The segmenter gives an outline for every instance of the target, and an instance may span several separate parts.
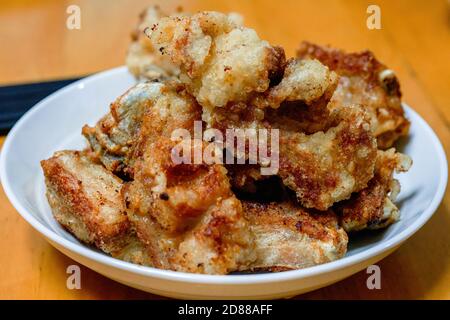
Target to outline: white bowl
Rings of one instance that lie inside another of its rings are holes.
[[[82,244],[62,228],[54,219],[45,197],[45,189],[39,161],[49,157],[55,150],[84,147],[85,143],[81,135],[81,127],[86,123],[93,125],[108,109],[111,102],[136,82],[123,66],[85,78],[58,91],[36,105],[20,119],[8,135],[1,152],[0,163],[0,175],[4,190],[17,211],[56,248],[76,261],[114,280],[142,290],[165,296],[184,298],[272,298],[292,296],[334,283],[361,270],[385,257],[416,232],[434,213],[443,197],[447,182],[447,161],[441,144],[433,131],[417,113],[405,105],[406,114],[412,123],[410,137],[402,147],[402,151],[413,158],[414,164],[409,172],[398,176],[402,186],[398,202],[401,209],[401,220],[385,230],[351,238],[347,255],[341,260],[301,270],[274,273],[218,276],[193,274],[169,271],[135,265],[115,259]]]

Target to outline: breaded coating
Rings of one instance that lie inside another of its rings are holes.
[[[261,94],[255,94],[250,101],[229,104],[226,108],[217,108],[212,111],[203,108],[203,118],[209,126],[224,131],[229,128],[274,128],[283,129],[286,121],[295,124],[295,129],[302,132],[309,133],[320,131],[326,128],[330,112],[327,106],[338,83],[338,76],[316,60],[302,60],[290,59],[287,63],[283,73],[278,84],[270,87],[267,91]],[[290,115],[285,111],[291,109]],[[291,125],[290,130],[294,129]]]
[[[245,214],[249,222],[250,229],[255,235],[255,248],[257,259],[251,266],[250,270],[278,271],[304,268],[336,260],[341,258],[346,254],[348,238],[346,232],[339,226],[337,217],[332,211],[322,212],[304,209],[290,201],[286,201],[278,203],[262,203],[242,201]]]
[[[232,103],[246,102],[256,93],[265,92],[269,87],[271,80],[277,77],[282,70],[284,62],[284,52],[281,48],[272,46],[266,41],[260,39],[254,30],[240,26],[232,16],[216,12],[202,12],[189,16],[172,16],[161,19],[147,32],[153,46],[158,48],[163,55],[169,56],[174,64],[181,69],[180,80],[188,86],[189,92],[194,95],[200,104],[210,112],[217,107],[225,107]]]
[[[292,106],[281,106],[277,111],[278,115],[264,122],[268,129],[279,129],[279,169],[277,174],[282,180],[284,184],[295,192],[299,202],[305,207],[326,210],[336,202],[348,199],[353,193],[364,189],[369,181],[373,177],[377,151],[376,139],[372,135],[368,116],[362,108],[357,106],[335,109],[331,114],[324,118],[324,122],[320,125],[323,130],[310,134],[304,133],[298,128],[302,126],[294,119],[289,119],[289,113],[298,114],[295,110],[298,106],[293,106],[291,111],[285,111]],[[236,165],[230,167],[229,175],[233,186],[236,190],[247,192],[254,190],[254,182],[268,177],[260,174],[260,165]],[[312,124],[308,128],[313,129]]]
[[[350,105],[359,104],[366,108],[371,117],[372,130],[377,138],[379,148],[384,149],[390,148],[398,138],[408,134],[410,123],[406,118],[401,103],[401,95],[399,82],[393,71],[378,61],[370,51],[365,51],[358,53],[347,53],[341,50],[328,47],[319,46],[308,42],[303,41],[296,55],[300,58],[317,59],[340,75],[340,80],[331,102],[331,108]]]
[[[156,48],[152,44],[144,32],[147,28],[151,28],[160,18],[167,16],[158,6],[150,6],[142,12],[139,18],[139,22],[131,36],[132,42],[129,47],[126,59],[126,64],[129,70],[137,79],[144,80],[153,80],[157,79],[162,80],[178,76],[179,70],[170,60],[167,56],[160,55]]]
[[[134,179],[124,187],[124,197],[129,216],[136,228],[138,236],[145,244],[155,266],[159,268],[198,273],[217,274],[224,274],[245,268],[254,260],[253,247],[253,238],[243,214],[241,204],[231,191],[225,168],[221,165],[175,163],[172,158],[173,151],[178,143],[162,136],[157,142],[147,144],[142,156],[135,162]],[[201,142],[197,141],[199,147],[203,148]]]
[[[137,84],[122,95],[111,104],[110,112],[101,119],[94,127],[84,126],[82,132],[89,142],[95,158],[102,162],[107,169],[117,174],[132,177],[132,156],[139,143],[137,133],[142,131],[149,132],[156,138],[160,136],[170,136],[175,129],[182,128],[193,130],[195,120],[201,119],[201,110],[193,98],[186,94],[180,86],[176,83],[145,82]],[[140,128],[144,118],[147,119],[145,128]]]
[[[303,206],[320,210],[326,210],[336,202],[349,198],[353,192],[359,191],[366,187],[368,182],[373,176],[377,149],[376,142],[370,131],[370,126],[366,114],[360,107],[349,107],[344,109],[335,110],[330,117],[331,123],[335,122],[328,130],[315,133],[310,135],[284,130],[280,131],[280,141],[279,174],[285,185],[295,191],[299,201]]]
[[[364,229],[377,229],[384,228],[398,220],[400,216],[400,212],[394,203],[400,190],[400,185],[397,180],[393,178],[393,172],[404,172],[408,171],[412,164],[411,158],[406,155],[396,152],[394,147],[386,151],[378,151],[374,177],[369,183],[368,187],[356,194],[350,199],[336,205],[336,210],[340,215],[340,223],[347,232],[363,230]]]
[[[317,60],[309,60],[289,59],[284,69],[284,73],[280,83],[270,88],[268,92],[267,99],[271,107],[277,108],[284,102],[301,101],[309,105],[321,99],[327,104],[334,92],[338,83],[338,76]]]
[[[77,238],[81,241],[94,245],[104,252],[134,263],[148,264],[149,260],[142,246],[137,240],[130,226],[120,194],[122,181],[107,170],[101,165],[93,162],[85,153],[78,151],[58,151],[50,159],[41,161],[47,188],[47,198],[56,220]]]

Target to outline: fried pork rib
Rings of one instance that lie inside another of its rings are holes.
[[[134,181],[128,183],[124,189],[124,197],[130,219],[134,223],[139,237],[146,247],[153,263],[158,268],[197,273],[223,274],[248,268],[249,264],[255,260],[253,237],[243,213],[242,205],[231,191],[225,168],[221,165],[191,164],[177,164],[172,161],[171,156],[176,143],[167,138],[161,138],[156,142],[146,145],[141,157],[136,161]]]
[[[336,202],[347,199],[355,192],[362,190],[373,176],[376,154],[376,142],[371,133],[369,122],[364,111],[360,108],[354,107],[336,110],[330,117],[332,125],[328,130],[308,135],[301,133],[284,130],[280,131],[280,151],[279,170],[278,174],[282,179],[285,185],[295,191],[298,199],[303,206],[320,210],[326,210]]]
[[[144,249],[136,237],[129,223],[120,193],[122,181],[107,170],[101,165],[93,162],[84,152],[74,151],[58,151],[49,159],[41,162],[44,173],[47,190],[47,198],[56,220],[77,238],[81,241],[94,245],[103,251],[115,257],[135,263],[148,265],[149,261]]]
[[[277,271],[304,268],[336,260],[341,258],[346,254],[348,238],[346,233],[338,224],[337,216],[332,211],[318,212],[302,208],[289,201],[284,201],[280,203],[262,203],[243,201],[244,212],[249,222],[250,229],[255,235],[255,250],[258,258],[251,266],[251,270]]]
[[[146,80],[152,80],[157,79],[161,80],[175,77],[179,74],[179,70],[175,67],[167,57],[159,54],[146,36],[144,32],[146,28],[151,28],[156,21],[165,16],[168,16],[157,6],[151,6],[142,12],[140,16],[139,23],[132,34],[132,42],[129,47],[126,59],[126,64],[129,70],[137,79]]]
[[[295,192],[298,200],[304,207],[326,210],[336,202],[348,199],[353,193],[364,189],[373,176],[377,151],[376,141],[371,132],[369,119],[363,109],[357,106],[334,110],[327,120],[327,130],[309,134],[298,132],[295,124],[276,122],[282,120],[278,117],[274,124],[275,128],[280,128],[279,149],[279,166],[278,175],[284,184]],[[267,178],[267,176],[261,175],[258,165],[236,165],[228,167],[231,181],[236,189],[246,192],[255,190],[254,185],[256,181]]]
[[[365,51],[358,53],[346,53],[342,50],[320,46],[307,42],[303,42],[296,55],[300,58],[317,59],[340,75],[340,81],[331,101],[331,108],[335,107],[358,104],[366,108],[371,117],[371,123],[374,134],[377,138],[379,148],[384,149],[390,148],[399,137],[407,135],[410,123],[405,117],[401,102],[401,95],[399,83],[394,73],[376,59],[370,51]]]
[[[340,223],[347,232],[363,230],[364,229],[377,229],[384,228],[393,223],[399,219],[399,210],[394,203],[400,190],[400,183],[392,177],[394,172],[404,172],[408,171],[412,164],[411,158],[403,154],[395,152],[394,147],[386,151],[378,151],[374,177],[369,183],[368,187],[356,194],[350,199],[337,204],[335,209],[340,215]]]
[[[106,168],[114,173],[132,177],[133,173],[132,156],[137,144],[135,140],[137,133],[141,131],[148,132],[150,129],[151,133],[144,136],[156,139],[160,136],[170,136],[175,129],[184,129],[193,130],[195,120],[201,118],[200,109],[194,99],[189,96],[175,83],[146,82],[135,85],[111,104],[110,112],[101,119],[94,127],[84,126],[82,132],[87,139],[93,152],[93,156],[104,164]],[[141,129],[142,119],[147,119],[145,127]],[[150,126],[158,129],[154,130]]]
[[[241,26],[232,15],[227,15],[216,12],[202,12],[189,16],[173,16],[161,18],[147,33],[153,46],[159,49],[163,56],[167,55],[175,66],[180,68],[180,80],[187,85],[189,90],[203,107],[210,111],[217,107],[224,107],[232,103],[246,102],[256,93],[265,92],[269,87],[270,81],[280,73],[284,60],[284,51],[280,48],[272,46],[258,37],[255,31]]]

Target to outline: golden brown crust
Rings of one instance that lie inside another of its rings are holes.
[[[332,211],[322,212],[305,209],[290,201],[284,201],[280,203],[260,203],[243,201],[244,212],[249,222],[250,228],[255,235],[255,248],[257,255],[257,259],[251,266],[252,270],[280,271],[304,268],[332,261],[343,257],[346,253],[348,238],[344,230],[339,227],[337,217]]]
[[[373,174],[376,146],[365,116],[351,109],[347,117],[331,115],[327,105],[338,83],[338,76],[317,60],[290,59],[285,63],[284,53],[260,39],[252,30],[233,24],[226,15],[208,12],[203,12],[190,16],[161,18],[148,35],[154,46],[160,46],[163,50],[181,70],[180,78],[187,86],[187,90],[196,98],[203,109],[202,117],[208,126],[224,131],[230,128],[280,129],[280,175],[287,186],[293,189],[304,206],[325,210],[335,202],[345,199],[365,187]],[[239,178],[232,180],[236,187],[249,187],[248,183],[258,178],[250,170],[247,175],[239,169]],[[285,125],[284,120],[293,114],[298,117],[290,122],[291,126]],[[357,165],[367,169],[359,171]]]
[[[378,148],[385,149],[390,148],[397,139],[408,134],[410,123],[405,117],[401,102],[401,95],[399,82],[394,73],[376,59],[372,52],[366,51],[355,53],[347,53],[341,50],[317,45],[303,41],[296,55],[300,58],[317,59],[340,75],[340,81],[338,87],[331,101],[331,106],[336,107],[359,104],[365,107],[371,117],[373,131],[378,141]]]
[[[206,109],[211,112],[216,108],[250,100],[255,93],[265,92],[269,87],[271,81],[276,81],[284,68],[285,57],[283,48],[273,46],[259,38],[253,30],[240,26],[232,16],[214,12],[200,12],[190,16],[173,16],[160,19],[148,33],[152,45],[159,48],[162,54],[169,56],[174,64],[181,69],[180,80],[186,84],[190,93],[194,95],[200,104]]]
[[[94,127],[84,126],[82,132],[89,142],[91,149],[91,156],[104,165],[108,170],[131,179],[133,175],[133,157],[137,157],[140,151],[140,145],[152,137],[154,139],[160,136],[170,137],[174,129],[187,129],[192,132],[196,120],[200,120],[200,108],[194,99],[185,93],[182,86],[175,82],[166,83],[152,82],[138,84],[128,90],[113,102],[110,107],[110,112],[101,119]],[[138,132],[142,138],[140,142]],[[146,125],[141,127],[142,122]]]
[[[49,202],[54,212],[56,219],[61,222],[70,231],[86,242],[93,243],[106,252],[113,252],[119,247],[127,236],[129,225],[124,209],[118,196],[121,186],[121,180],[114,176],[99,165],[91,163],[88,157],[81,152],[75,151],[60,151],[48,160],[43,160],[41,164],[45,175]],[[62,221],[63,217],[69,215],[82,224],[81,229],[76,229],[81,225],[70,223],[70,220]]]
[[[75,151],[58,151],[50,159],[41,161],[47,188],[47,197],[55,218],[58,222],[77,238],[85,243],[94,245],[101,250],[117,258],[137,264],[150,265],[150,262],[142,245],[137,239],[127,217],[120,193],[122,181],[104,168],[99,164],[92,162],[91,158],[85,152]]]
[[[383,228],[393,223],[399,219],[400,212],[393,202],[398,194],[400,186],[393,176],[394,171],[400,172],[404,172],[408,170],[412,164],[411,159],[407,156],[396,152],[393,148],[386,151],[378,151],[377,159],[374,178],[370,180],[368,187],[352,196],[349,200],[339,203],[334,207],[340,216],[340,223],[347,232],[363,230],[364,229],[376,229]]]
[[[348,108],[344,110],[337,110],[329,119],[335,119],[337,125],[324,132],[321,131],[310,135],[295,132],[281,131],[280,136],[280,166],[278,175],[282,178],[284,184],[296,192],[298,199],[304,207],[326,210],[335,202],[349,198],[353,192],[357,192],[367,186],[368,181],[372,178],[376,155],[376,142],[371,134],[369,124],[363,111],[359,108]]]
[[[154,265],[160,268],[199,273],[225,274],[247,266],[252,260],[251,252],[253,244],[252,234],[248,232],[247,223],[242,213],[242,206],[231,191],[224,166],[218,165],[194,164],[176,164],[171,157],[173,149],[178,143],[162,136],[156,142],[146,144],[141,156],[135,161],[134,180],[127,184],[123,194],[129,216],[136,228],[139,237],[146,245]]]

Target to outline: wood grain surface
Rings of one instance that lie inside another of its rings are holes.
[[[442,141],[448,156],[450,148],[450,11],[449,2],[444,0],[424,1],[397,0],[393,1],[322,0],[304,1],[242,0],[212,1],[189,0],[185,1],[158,1],[164,9],[173,10],[182,3],[185,11],[212,10],[240,12],[245,18],[246,24],[256,29],[261,37],[286,48],[288,55],[292,55],[302,39],[352,50],[370,49],[399,76],[405,100],[432,126]],[[123,64],[130,33],[140,11],[155,1],[100,0],[72,1],[32,0],[26,1],[0,1],[0,84],[37,81],[89,74]],[[66,267],[75,263],[52,247],[22,219],[9,202],[4,193],[0,189],[0,299],[155,299],[160,297],[129,288],[82,267],[82,290],[67,290],[66,285]],[[443,202],[433,217],[425,226],[394,253],[379,263],[382,274],[382,290],[369,290],[366,286],[367,275],[364,271],[333,285],[302,295],[298,299],[380,299],[450,299],[450,195],[448,191]],[[381,7],[381,30],[370,30],[366,27],[367,7],[374,2]],[[81,9],[81,30],[66,29],[66,7],[76,3]]]

